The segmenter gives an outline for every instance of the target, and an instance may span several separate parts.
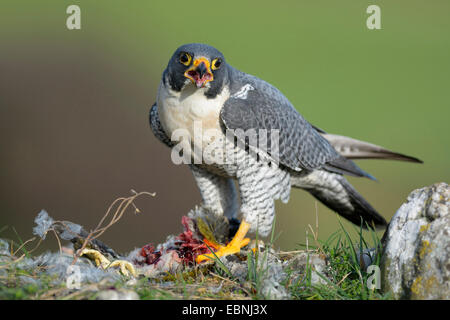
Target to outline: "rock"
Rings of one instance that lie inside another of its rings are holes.
[[[139,297],[137,293],[131,290],[122,289],[116,290],[110,289],[112,290],[108,290],[100,291],[97,296],[97,300],[139,300]]]
[[[450,299],[450,230],[449,197],[450,191],[447,183],[439,183],[431,186],[413,191],[408,197],[407,202],[403,204],[393,217],[382,240],[383,246],[383,253],[381,263],[382,288],[384,292],[390,292],[395,299]]]
[[[0,259],[4,256],[6,257],[10,257],[11,256],[8,242],[6,240],[0,239]]]
[[[271,248],[264,247],[263,242],[260,242],[258,246],[260,251],[257,259],[250,256],[252,267],[256,268],[252,272],[253,277],[249,275],[249,260],[241,260],[238,256],[234,255],[225,256],[220,259],[225,267],[229,270],[233,278],[237,279],[241,283],[245,283],[248,278],[252,278],[252,280],[258,282],[259,292],[264,299],[279,300],[289,299],[290,295],[282,283],[285,279],[287,275],[284,271],[283,267],[283,263],[277,256],[276,252]],[[244,249],[241,254],[246,256],[250,253]],[[257,280],[253,278],[255,276]]]
[[[262,281],[261,293],[266,299],[277,300],[285,300],[290,299],[290,294],[282,284],[282,281],[286,278],[286,274],[283,269],[281,262],[277,261],[278,262],[268,262],[262,266],[264,266],[265,272]]]
[[[237,279],[241,282],[245,282],[247,278],[248,274],[247,263],[246,261],[242,261],[235,255],[228,255],[230,256],[225,256],[220,258],[220,260],[224,265],[230,272],[233,277]]]
[[[295,274],[299,277],[303,277],[306,273],[308,268],[308,263],[311,270],[311,284],[315,285],[320,284],[325,284],[328,282],[323,278],[327,276],[326,275],[327,265],[326,258],[323,254],[314,253],[302,252],[293,257],[289,264],[291,269],[295,270]]]

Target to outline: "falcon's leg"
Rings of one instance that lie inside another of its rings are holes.
[[[209,254],[201,255],[196,258],[196,262],[198,263],[202,262],[206,260],[213,260],[216,256],[220,257],[237,253],[239,253],[241,248],[245,246],[250,242],[250,238],[244,238],[250,228],[250,224],[244,221],[242,221],[237,232],[232,240],[225,246],[220,247],[218,251],[213,254]]]
[[[224,215],[229,219],[236,217],[238,209],[238,200],[235,186],[232,179],[219,176],[209,172],[206,170],[195,165],[189,165],[193,174],[201,194],[202,200],[202,206],[218,216]]]
[[[250,239],[244,236],[249,232],[257,232],[262,236],[267,236],[272,228],[272,224],[275,212],[274,203],[274,198],[278,198],[283,194],[284,188],[289,188],[290,184],[289,175],[282,172],[275,168],[270,167],[260,163],[256,163],[241,170],[238,175],[238,181],[242,203],[241,210],[243,218],[237,233],[228,245],[219,248],[215,255],[219,257],[232,254],[239,253],[241,248],[245,246],[249,243]],[[215,256],[211,254],[203,255],[197,257],[196,262],[202,262]]]
[[[200,167],[192,165],[191,168],[202,196],[203,206],[207,208],[215,214],[220,215],[224,215],[230,219],[236,217],[237,213],[238,200],[234,183],[232,179],[219,176],[211,173]],[[244,221],[242,221],[237,232],[231,241],[225,246],[220,246],[216,247],[217,251],[214,253],[218,257],[238,253],[242,247],[246,246],[251,239],[245,238],[245,236],[250,228],[250,224]],[[196,258],[197,263],[215,258],[213,254],[206,255],[201,255]]]

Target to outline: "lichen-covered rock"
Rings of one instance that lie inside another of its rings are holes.
[[[440,183],[413,191],[408,197],[407,202],[403,204],[393,217],[383,238],[383,254],[381,263],[382,287],[385,292],[390,292],[395,299],[450,299],[450,227],[449,198],[450,190],[447,183]]]

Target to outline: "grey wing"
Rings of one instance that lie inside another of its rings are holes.
[[[159,140],[170,148],[174,146],[173,142],[170,139],[166,134],[164,130],[161,125],[159,118],[158,111],[156,103],[154,103],[154,105],[150,108],[149,117],[149,121],[151,129],[154,134]]]
[[[328,141],[299,114],[285,96],[273,86],[261,80],[249,75],[243,76],[241,72],[236,78],[240,80],[231,85],[231,96],[225,103],[221,111],[221,119],[226,129],[241,129],[245,132],[250,129],[255,129],[258,136],[259,129],[267,129],[267,151],[270,156],[273,150],[277,150],[278,154],[276,158],[281,164],[293,170],[299,171],[303,169],[311,170],[318,168],[324,168],[333,172],[359,176],[371,177],[352,162],[339,154]],[[270,130],[278,130],[279,140],[276,147],[270,137]],[[239,130],[234,132],[238,139],[245,140],[245,133]],[[250,89],[242,93],[245,86]]]

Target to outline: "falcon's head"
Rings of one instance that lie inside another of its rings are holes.
[[[176,91],[180,91],[189,85],[193,85],[198,89],[203,88],[207,88],[206,95],[213,95],[217,94],[228,80],[228,74],[227,65],[223,54],[213,47],[203,44],[187,44],[180,47],[176,50],[169,62],[165,72],[171,88]]]

